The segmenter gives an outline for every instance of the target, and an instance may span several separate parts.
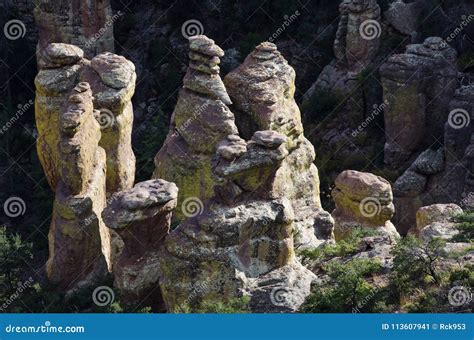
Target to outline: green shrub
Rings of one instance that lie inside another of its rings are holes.
[[[459,231],[459,234],[456,235],[451,239],[455,242],[473,242],[474,238],[474,212],[465,213],[455,216],[456,227]]]
[[[234,298],[224,302],[222,301],[212,301],[214,302],[207,301],[201,304],[199,308],[195,310],[190,310],[190,312],[197,313],[214,313],[225,314],[246,313],[250,313],[249,303],[251,297],[245,296],[240,298]]]

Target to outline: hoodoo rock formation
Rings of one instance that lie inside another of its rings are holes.
[[[174,312],[198,309],[207,302],[224,301],[244,296],[250,296],[250,308],[256,312],[296,311],[310,290],[310,283],[315,279],[315,275],[301,265],[296,258],[293,239],[295,228],[295,213],[288,198],[274,196],[271,190],[278,180],[277,172],[289,154],[286,136],[274,131],[257,131],[248,143],[236,135],[230,135],[220,143],[213,164],[213,171],[216,181],[215,196],[207,201],[201,214],[188,219],[168,236],[160,258],[162,272],[160,283],[164,299],[169,310]],[[284,301],[278,299],[279,289],[289,295]]]
[[[114,52],[114,46],[113,27],[114,17],[109,0],[97,0],[87,1],[75,0],[71,1],[59,0],[41,0],[37,2],[34,14],[39,33],[39,41],[37,47],[37,57],[39,66],[42,67],[47,61],[48,57],[44,55],[44,51],[50,43],[63,43],[75,45],[83,50],[87,58],[92,58],[98,54],[105,52]]]
[[[154,178],[161,178],[176,183],[180,190],[178,207],[180,207],[185,198],[197,198],[203,201],[212,196],[211,160],[215,153],[217,144],[228,135],[237,133],[233,115],[228,106],[231,102],[219,74],[219,68],[220,58],[225,54],[212,40],[204,36],[194,36],[189,39],[190,47],[190,63],[183,81],[184,85],[180,91],[178,101],[172,116],[170,131],[162,147],[155,158],[155,167]],[[182,208],[177,208],[176,214],[177,218],[183,218]]]
[[[134,90],[136,76],[133,64],[122,57],[109,53],[99,55],[90,61],[84,58],[84,53],[79,47],[58,43],[53,43],[44,49],[45,61],[35,80],[37,92],[35,104],[35,114],[38,131],[37,149],[40,161],[52,190],[56,192],[64,169],[64,157],[61,153],[60,147],[61,137],[61,117],[63,108],[67,103],[71,90],[82,81],[87,82],[92,92],[94,115],[100,125],[99,138],[99,145],[106,151],[106,191],[109,195],[114,192],[128,189],[133,186],[135,170],[135,159],[131,146],[131,139],[133,116],[131,100]],[[110,269],[122,245],[120,240],[113,230],[103,230],[102,246]],[[82,169],[74,170],[75,162],[70,164],[71,171],[82,171]],[[100,213],[97,219],[101,220]],[[76,147],[86,147],[80,145]]]
[[[405,53],[391,56],[386,63],[380,67],[384,92],[384,99],[389,102],[384,111],[386,143],[384,153],[384,160],[387,166],[394,168],[406,166],[411,156],[421,149],[428,147],[437,141],[438,136],[442,136],[444,124],[447,120],[449,111],[448,106],[457,86],[457,80],[456,51],[438,37],[430,37],[425,40],[423,44],[408,45]]]
[[[93,114],[92,93],[88,83],[79,83],[73,90],[69,96],[67,109],[62,111],[58,119],[59,136],[58,147],[59,165],[57,169],[57,184],[55,188],[55,198],[52,222],[49,234],[49,257],[46,268],[49,280],[67,293],[71,293],[85,286],[90,286],[104,278],[107,272],[105,257],[101,250],[101,234],[107,235],[100,215],[105,203],[106,198],[105,187],[105,151],[98,145],[100,138],[100,127]]]
[[[224,82],[233,103],[231,107],[241,136],[246,139],[265,135],[255,134],[255,131],[270,130],[280,133],[286,137],[285,145],[290,153],[277,170],[273,186],[269,189],[275,198],[286,197],[291,202],[295,215],[295,243],[297,247],[314,247],[331,238],[333,223],[331,216],[321,208],[318,170],[314,164],[315,156],[314,148],[309,141],[305,138],[299,109],[294,99],[295,83],[295,74],[294,70],[277,50],[276,45],[266,42],[259,45],[245,60],[243,64],[226,76]]]
[[[390,221],[394,213],[393,196],[391,186],[389,182],[381,177],[368,173],[360,172],[352,170],[346,170],[336,178],[335,187],[332,192],[332,196],[335,202],[336,207],[332,214],[335,220],[335,229],[336,239],[342,238],[356,227],[363,227],[370,228],[389,235],[395,238],[399,236],[394,226]]]
[[[468,200],[474,190],[474,151],[474,105],[474,85],[469,85],[457,89],[449,105],[445,110],[448,114],[444,127],[444,144],[436,150],[428,149],[421,153],[404,173],[394,182],[394,200],[397,211],[402,211],[404,213],[395,215],[394,221],[399,231],[405,233],[415,226],[417,210],[422,207],[438,203],[453,203],[462,204],[466,210],[474,210],[473,203]]]
[[[163,243],[169,231],[172,211],[176,206],[178,190],[174,184],[159,179],[137,183],[133,189],[113,194],[108,205],[102,214],[105,224],[119,234],[124,243],[124,248],[114,266],[115,285],[119,290],[124,303],[129,306],[150,306],[158,309],[162,300],[159,285],[159,255],[158,250]]]

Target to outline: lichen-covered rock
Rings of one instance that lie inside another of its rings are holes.
[[[332,214],[335,221],[335,234],[337,239],[343,238],[355,227],[363,227],[372,228],[388,234],[394,238],[398,236],[396,229],[390,221],[394,213],[393,197],[390,183],[381,177],[369,173],[365,173],[352,170],[345,170],[336,179],[335,185],[332,194],[336,207]]]
[[[58,0],[41,0],[36,3],[34,14],[39,33],[39,39],[37,47],[37,56],[39,68],[46,67],[50,60],[45,52],[49,43],[62,43],[74,45],[85,51],[86,58],[91,58],[100,53],[114,50],[113,23],[121,16],[118,14],[113,14],[109,0],[100,0],[84,1],[76,0],[72,1]]]
[[[37,94],[35,102],[35,115],[38,132],[37,149],[39,158],[51,188],[55,192],[62,176],[68,180],[63,181],[70,187],[71,193],[76,194],[89,185],[83,174],[87,174],[87,167],[94,163],[95,146],[85,141],[90,138],[92,143],[97,136],[82,138],[78,144],[62,144],[60,136],[61,132],[74,134],[82,122],[84,103],[75,103],[80,109],[67,112],[62,118],[62,109],[67,103],[68,99],[74,102],[80,100],[79,91],[92,91],[93,106],[87,108],[93,110],[93,116],[100,123],[99,144],[106,152],[106,190],[108,194],[121,190],[129,189],[133,186],[135,170],[135,159],[131,145],[133,114],[131,100],[134,90],[136,77],[133,64],[124,58],[110,53],[99,55],[91,61],[84,59],[82,50],[75,46],[54,42],[44,49],[47,57],[35,80]],[[104,252],[110,269],[122,246],[119,238],[113,230],[102,230]],[[92,123],[88,122],[79,135],[93,134],[95,130],[88,128]],[[72,152],[60,154],[68,149]]]
[[[162,302],[160,290],[158,289],[159,273],[159,257],[158,250],[169,231],[172,211],[176,206],[178,190],[175,184],[158,179],[137,183],[132,189],[114,193],[102,214],[105,224],[119,234],[124,244],[124,248],[115,264],[114,269],[115,284],[119,290],[125,304],[132,306],[144,305],[159,308]]]
[[[105,149],[107,156],[107,192],[109,193],[133,187],[135,171],[135,158],[131,146],[131,139],[133,120],[133,111],[131,100],[134,92],[136,76],[133,64],[124,58],[110,53],[101,54],[90,61],[81,57],[83,53],[78,47],[70,45],[57,43],[49,45],[46,49],[49,61],[48,68],[41,69],[35,80],[37,94],[35,104],[35,115],[38,132],[38,138],[37,147],[40,160],[51,188],[55,190],[58,178],[59,159],[58,154],[59,128],[59,118],[61,110],[68,98],[70,91],[81,81],[89,83],[93,93],[95,115],[101,126],[101,137],[100,146]]]
[[[83,288],[90,287],[104,278],[107,272],[106,255],[102,251],[101,233],[106,237],[106,232],[100,214],[105,204],[106,195],[105,188],[105,151],[98,145],[100,138],[100,127],[93,115],[92,93],[88,83],[81,83],[73,89],[69,98],[69,105],[58,118],[59,136],[58,148],[59,162],[53,214],[49,236],[49,256],[46,267],[47,276],[51,282],[70,295]]]
[[[380,68],[384,93],[384,99],[389,102],[384,111],[386,142],[385,147],[384,160],[387,165],[393,167],[403,166],[413,153],[419,150],[420,146],[431,146],[435,141],[436,136],[442,135],[445,123],[448,117],[448,105],[455,92],[457,72],[456,59],[457,53],[439,37],[430,37],[425,40],[423,44],[408,45],[405,53],[391,56]]]
[[[394,185],[394,201],[397,212],[393,220],[400,233],[404,234],[416,228],[416,215],[419,208],[437,203],[457,203],[468,209],[469,205],[463,204],[469,202],[469,198],[474,190],[474,126],[472,122],[474,118],[474,86],[470,85],[457,89],[449,104],[449,113],[444,126],[444,146],[436,151],[429,149],[419,155],[414,162],[401,177],[397,179]]]
[[[295,244],[299,247],[314,247],[332,238],[332,220],[329,214],[322,209],[319,194],[319,178],[317,169],[313,163],[315,158],[314,148],[304,135],[299,109],[294,99],[295,82],[295,72],[272,43],[264,42],[258,46],[245,60],[243,64],[231,72],[225,77],[224,81],[233,104],[231,108],[235,115],[235,120],[241,136],[246,139],[250,139],[271,149],[284,141],[282,137],[275,138],[275,134],[265,130],[276,131],[286,138],[284,142],[289,153],[275,174],[275,179],[270,189],[274,198],[289,198],[295,212],[295,225],[296,231]]]
[[[422,229],[431,224],[435,222],[453,222],[452,218],[456,215],[461,214],[463,211],[458,205],[454,204],[434,204],[432,205],[423,207],[418,210],[416,216],[416,228],[415,233],[419,234]]]
[[[97,111],[97,118],[101,126],[102,137],[99,145],[107,152],[107,192],[111,193],[123,190],[130,189],[133,185],[135,177],[135,158],[132,148],[133,108],[131,100],[135,90],[136,74],[134,64],[123,57],[108,52],[95,57],[90,61],[90,65],[81,75],[81,79],[90,82],[94,97],[94,106]]]
[[[233,134],[219,144],[212,168],[216,184],[214,197],[204,203],[204,207],[186,220],[169,235],[159,257],[161,266],[160,287],[168,309],[173,312],[198,310],[205,303],[225,302],[231,299],[246,296],[250,297],[250,309],[255,312],[292,312],[297,310],[310,292],[311,282],[317,277],[296,260],[294,247],[295,213],[291,203],[286,197],[274,197],[271,187],[279,179],[275,174],[289,155],[286,135],[273,131],[258,131],[247,143]],[[282,292],[287,297],[281,300]]]
[[[387,20],[396,30],[405,35],[415,37],[417,33],[419,24],[419,17],[424,9],[426,4],[426,0],[416,0],[410,3],[406,3],[402,0],[396,0],[390,4],[389,8],[385,13],[384,11],[384,16]]]
[[[210,39],[204,36],[195,36],[190,39],[190,57],[191,61],[184,79],[184,85],[179,94],[178,101],[172,116],[170,131],[162,147],[155,157],[155,167],[153,178],[161,178],[176,183],[180,190],[178,206],[181,207],[183,201],[187,198],[198,198],[203,201],[212,196],[211,160],[216,151],[217,144],[227,136],[237,134],[237,128],[234,122],[234,116],[227,106],[230,102],[224,85],[219,75],[219,58],[223,56],[223,51]],[[176,218],[184,218],[182,209],[177,209]]]

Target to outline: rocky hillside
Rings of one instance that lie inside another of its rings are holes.
[[[0,276],[1,311],[25,312],[128,311],[137,312],[472,312],[474,197],[474,6],[468,1],[392,1],[362,0],[290,2],[200,1],[75,1],[26,0],[1,4],[3,33],[0,37],[0,151],[1,191],[0,250],[4,259]]]

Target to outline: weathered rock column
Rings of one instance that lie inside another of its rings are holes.
[[[393,238],[398,237],[398,233],[393,225],[390,221],[394,213],[393,197],[390,183],[386,180],[370,173],[365,173],[352,170],[345,170],[336,179],[335,186],[332,192],[332,196],[335,202],[336,207],[332,214],[335,221],[335,234],[337,239],[343,239],[352,229],[357,227],[370,228],[389,235]]]
[[[295,82],[295,73],[293,69],[277,50],[276,45],[267,42],[261,44],[245,59],[244,63],[225,77],[225,83],[229,94],[233,103],[232,108],[239,131],[243,137],[249,139],[257,130],[270,130],[278,132],[287,137],[286,146],[290,154],[283,162],[276,174],[276,178],[271,188],[272,195],[276,198],[286,197],[291,201],[295,214],[295,244],[299,247],[314,247],[332,238],[332,230],[333,222],[331,216],[321,208],[318,170],[314,164],[315,156],[314,148],[309,141],[305,138],[299,109],[294,99]]]
[[[93,114],[92,94],[88,83],[80,83],[74,88],[69,99],[69,105],[59,118],[59,137],[58,148],[59,162],[53,216],[49,236],[49,258],[47,262],[47,274],[50,281],[61,289],[71,294],[78,289],[93,285],[105,277],[107,270],[105,258],[101,250],[101,232],[105,229],[100,215],[105,203],[105,151],[98,145],[100,138],[100,127]]]
[[[180,91],[178,101],[172,116],[170,131],[162,147],[155,157],[155,167],[154,178],[161,178],[176,183],[180,190],[178,206],[181,207],[183,201],[187,198],[197,198],[203,201],[212,196],[211,160],[216,150],[217,143],[228,135],[237,133],[237,128],[234,123],[234,116],[227,106],[231,103],[219,74],[219,68],[220,58],[225,54],[212,40],[204,36],[195,36],[190,38],[190,64],[183,81],[184,85]],[[175,213],[178,218],[185,217],[179,207]]]
[[[290,201],[286,197],[274,198],[271,189],[276,179],[277,170],[288,155],[286,136],[274,131],[257,131],[248,143],[236,135],[230,135],[219,144],[213,168],[216,183],[215,196],[206,202],[202,210],[186,220],[168,236],[160,257],[161,269],[160,286],[169,311],[175,312],[199,310],[205,303],[225,302],[233,298],[250,296],[250,309],[255,312],[269,312],[296,311],[309,293],[311,282],[315,279],[315,275],[299,263],[295,256],[293,237],[295,215]]]
[[[389,167],[397,167],[404,166],[411,156],[422,147],[430,146],[442,133],[448,114],[448,104],[454,93],[457,83],[456,51],[444,43],[441,38],[432,37],[426,39],[423,44],[408,45],[405,53],[391,56],[380,68],[384,90],[384,98],[388,103],[384,111],[386,138],[384,160]]]
[[[102,52],[114,52],[113,23],[121,14],[113,14],[109,0],[93,0],[89,1],[79,0],[41,0],[37,2],[34,14],[39,33],[39,40],[37,48],[37,57],[40,68],[45,60],[43,53],[44,49],[51,43],[63,43],[75,45],[84,50],[87,58],[91,58]]]
[[[113,194],[108,205],[102,214],[105,224],[119,234],[124,243],[124,248],[117,261],[114,268],[115,284],[119,290],[125,304],[135,307],[151,306],[155,308],[162,307],[162,300],[159,285],[159,256],[158,249],[163,244],[170,227],[172,210],[176,207],[178,191],[176,184],[157,179],[136,184],[132,189]]]

